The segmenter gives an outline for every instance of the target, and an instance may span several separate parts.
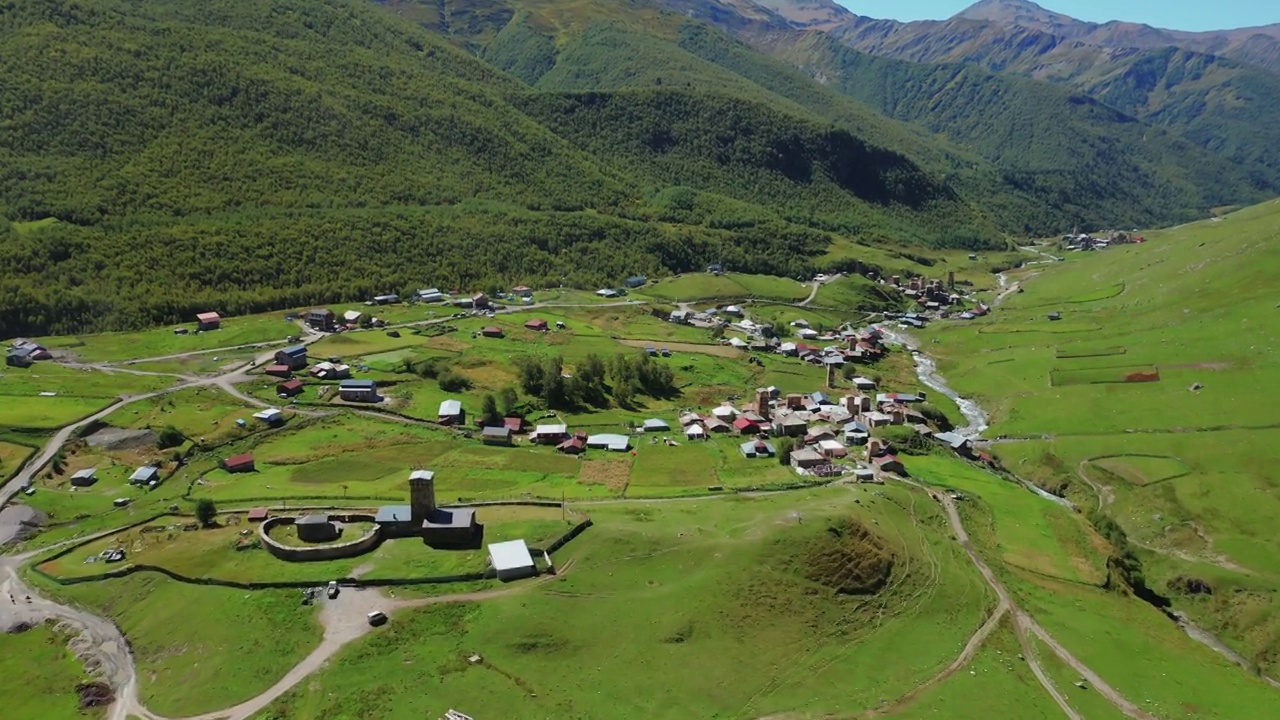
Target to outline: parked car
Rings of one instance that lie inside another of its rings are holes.
[[[383,612],[377,610],[367,613],[367,618],[370,625],[376,627],[385,624],[388,618]]]
[[[339,587],[336,581],[329,581],[327,588],[327,596],[329,599],[333,599],[337,597],[339,593]]]

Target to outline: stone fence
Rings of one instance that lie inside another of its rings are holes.
[[[268,552],[279,559],[292,562],[301,562],[338,559],[354,557],[367,553],[377,548],[383,540],[380,526],[375,525],[359,539],[349,542],[325,545],[309,546],[293,546],[280,543],[270,537],[270,531],[274,528],[296,524],[296,517],[281,516],[269,518],[260,524],[258,530],[259,538]],[[374,515],[360,514],[347,514],[345,515],[329,515],[328,519],[344,523],[368,522],[373,523],[375,519]]]

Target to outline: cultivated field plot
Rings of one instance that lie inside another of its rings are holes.
[[[209,444],[215,444],[248,435],[254,430],[261,429],[261,424],[250,416],[258,409],[251,407],[216,387],[197,387],[177,391],[124,406],[107,416],[103,421],[117,427],[159,430],[169,426],[175,427],[189,439]],[[247,428],[239,428],[235,420],[246,420]]]
[[[192,331],[185,335],[176,335],[171,327],[135,332],[74,336],[54,336],[37,340],[56,353],[67,354],[82,362],[113,362],[155,358],[250,344],[273,343],[284,343],[289,336],[302,334],[296,323],[284,320],[282,312],[250,316],[223,318],[221,329],[198,333],[194,331],[194,318],[184,325]]]
[[[18,470],[26,460],[35,452],[35,448],[10,442],[0,441],[0,481],[6,480]]]
[[[1056,369],[1049,372],[1050,384],[1054,387],[1115,383],[1134,383],[1159,382],[1161,378],[1159,369],[1152,365],[1123,365],[1123,366],[1070,369]]]
[[[758,717],[787,711],[814,715],[874,708],[931,677],[952,659],[992,607],[992,597],[946,534],[936,504],[897,486],[875,492],[842,488],[771,497],[590,506],[596,526],[565,548],[564,572],[555,581],[475,603],[433,606],[394,617],[387,627],[345,650],[319,673],[271,707],[268,717],[293,719],[396,714],[430,717],[466,698],[466,713],[511,718],[571,717]],[[426,686],[411,679],[423,665],[450,668]],[[464,661],[472,653],[483,658],[477,665]],[[875,559],[893,555],[891,567]]]
[[[1054,357],[1058,359],[1071,359],[1116,356],[1123,355],[1128,351],[1122,346],[1095,346],[1085,343],[1073,343],[1072,344],[1057,346]]]
[[[46,397],[0,396],[0,405],[3,409],[0,413],[0,425],[17,428],[44,429],[54,429],[73,423],[109,406],[115,401],[111,398],[93,398],[64,396]]]
[[[808,297],[809,289],[799,282],[791,279],[768,276],[731,273],[719,276],[699,273],[690,273],[676,277],[667,278],[635,291],[636,295],[643,295],[670,301],[688,302],[754,298],[792,302]]]

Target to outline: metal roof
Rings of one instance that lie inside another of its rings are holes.
[[[375,381],[368,379],[351,379],[341,381],[340,386],[340,390],[348,389],[359,390],[371,390],[376,389],[376,385]]]
[[[430,470],[423,470],[421,469],[412,471],[409,476],[411,480],[432,480],[434,477],[434,472]]]
[[[523,539],[490,544],[488,548],[491,564],[496,571],[523,569],[533,567],[534,562],[527,546]]]
[[[144,466],[137,469],[130,477],[130,481],[145,481],[153,477],[159,473],[158,467],[150,466]]]
[[[444,416],[461,414],[462,410],[461,402],[458,400],[454,400],[450,400],[442,401],[439,407],[439,415]]]
[[[412,509],[410,505],[389,505],[380,507],[376,513],[375,520],[378,524],[397,522],[406,522],[412,520]]]

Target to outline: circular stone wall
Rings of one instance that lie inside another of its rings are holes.
[[[274,556],[285,561],[298,562],[340,559],[358,556],[371,551],[379,545],[382,539],[380,526],[375,524],[368,532],[359,538],[350,542],[314,547],[300,547],[281,544],[270,537],[271,529],[282,526],[295,524],[297,517],[271,517],[259,524],[258,534],[265,548]],[[351,514],[349,515],[329,515],[331,519],[343,523],[366,522],[375,523],[374,515]]]

